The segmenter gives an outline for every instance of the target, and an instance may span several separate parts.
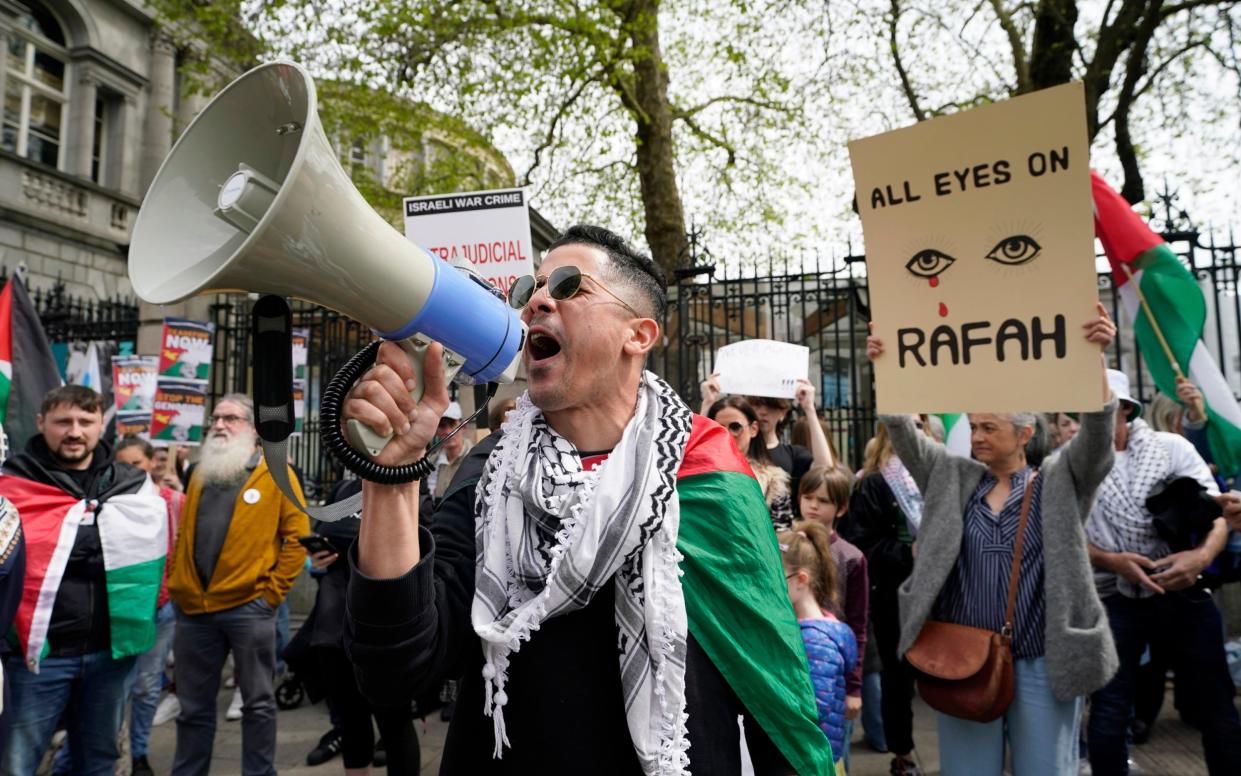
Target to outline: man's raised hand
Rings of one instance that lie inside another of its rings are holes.
[[[343,408],[343,421],[357,420],[381,435],[392,433],[393,437],[374,460],[381,465],[398,466],[414,462],[424,455],[427,446],[435,435],[439,419],[447,408],[449,399],[443,368],[443,347],[433,342],[426,351],[423,368],[425,387],[421,401],[415,404],[409,393],[417,386],[414,371],[405,352],[395,342],[384,342],[379,349],[375,363],[360,379],[346,397]]]

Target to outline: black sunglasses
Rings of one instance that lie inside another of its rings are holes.
[[[727,424],[726,427],[731,433],[736,434],[740,433],[746,424],[738,421],[734,421]]]
[[[558,301],[564,301],[576,295],[581,288],[583,278],[589,278],[593,283],[627,309],[636,317],[644,317],[631,306],[610,290],[597,279],[583,272],[575,266],[567,265],[554,270],[547,276],[523,275],[513,282],[508,295],[508,303],[514,310],[521,310],[527,306],[537,290],[546,285],[551,298]]]

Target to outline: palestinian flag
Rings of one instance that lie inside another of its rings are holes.
[[[1234,477],[1241,468],[1241,410],[1225,378],[1201,338],[1206,319],[1206,301],[1192,274],[1159,236],[1155,234],[1123,198],[1092,171],[1096,234],[1102,243],[1113,272],[1115,286],[1133,322],[1140,353],[1160,392],[1175,399],[1177,374],[1158,338],[1156,324],[1184,375],[1203,392],[1208,418],[1206,430],[1212,456],[1221,476]],[[1139,300],[1139,288],[1155,320],[1151,321]]]
[[[936,413],[945,426],[944,444],[951,453],[969,458],[972,454],[969,423],[967,414],[961,413]]]
[[[13,274],[0,293],[0,421],[8,435],[12,448],[20,450],[37,431],[36,419],[44,394],[62,383],[45,333],[33,304],[18,274]],[[19,366],[15,373],[14,364]]]
[[[835,773],[830,745],[818,725],[817,708],[800,629],[788,597],[781,558],[765,500],[749,466],[723,427],[696,414],[677,482],[681,514],[677,546],[682,554],[682,583],[690,631],[751,714],[799,774]]]
[[[18,507],[26,543],[26,568],[22,597],[14,622],[15,639],[29,669],[35,672],[48,647],[46,637],[55,600],[78,529],[83,520],[98,520],[104,561],[112,656],[116,658],[143,653],[154,644],[156,604],[167,550],[168,512],[157,488],[148,477],[138,492],[111,496],[91,514],[89,504],[55,487],[10,475],[0,475],[0,493]]]

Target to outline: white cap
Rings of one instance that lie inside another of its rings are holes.
[[[459,421],[463,416],[462,409],[459,403],[453,400],[448,406],[441,418]]]
[[[1108,384],[1111,390],[1120,401],[1129,404],[1132,408],[1131,419],[1140,417],[1144,406],[1131,396],[1129,379],[1126,374],[1118,370],[1108,369],[1106,371]]]

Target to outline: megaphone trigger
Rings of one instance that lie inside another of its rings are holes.
[[[410,394],[415,404],[421,400],[424,390],[424,363],[431,340],[420,334],[396,342],[408,357],[413,371],[416,385]],[[392,438],[392,434],[382,435],[358,421],[350,419],[346,424],[346,431],[349,442],[353,447],[366,452],[372,457],[377,456]],[[443,354],[444,383],[453,380],[465,362],[465,358],[459,354],[444,348]]]

